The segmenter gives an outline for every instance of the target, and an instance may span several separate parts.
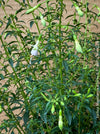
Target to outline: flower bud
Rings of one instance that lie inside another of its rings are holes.
[[[78,41],[79,40],[75,40],[76,48],[77,52],[83,53],[82,49]]]
[[[100,7],[99,7],[96,5],[94,6],[98,9],[99,13],[96,15],[100,16]]]
[[[77,39],[76,35],[73,35],[73,37],[75,41],[75,47],[77,52],[83,53],[83,52],[78,40]]]
[[[58,125],[60,130],[62,131],[63,127],[63,123],[62,116],[62,110],[60,108],[59,113],[59,118]]]
[[[44,19],[45,18],[41,19],[41,22],[44,27],[46,26],[46,23]]]
[[[78,4],[74,3],[75,8],[77,11],[80,17],[83,17],[84,14],[81,10],[77,5]]]
[[[64,106],[64,102],[62,101],[60,102],[61,106]]]
[[[45,19],[44,19],[42,14],[41,13],[40,11],[39,15],[40,13],[41,22],[43,26],[46,26],[46,22]]]
[[[34,7],[27,10],[26,13],[27,14],[31,13],[38,8],[41,4],[39,4],[35,6]]]
[[[52,103],[51,113],[53,114],[55,111],[54,103],[53,105]]]

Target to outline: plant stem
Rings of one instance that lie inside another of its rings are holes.
[[[81,109],[80,107],[79,114],[79,125],[78,130],[78,134],[80,134],[80,129],[81,125],[80,127],[81,121],[80,123],[81,115]]]
[[[86,52],[87,39],[87,24],[88,26],[87,17],[87,7],[88,9],[87,5],[88,1],[86,0],[85,1],[86,6],[85,19],[85,36],[84,49]],[[83,65],[85,68],[86,62],[85,63],[86,58],[86,54],[84,52],[84,61]]]
[[[60,48],[62,48],[61,44],[62,46],[61,35],[61,26],[62,20],[63,6],[63,0],[60,0],[61,4],[61,8],[59,22],[59,57],[60,71],[60,75],[61,83],[63,83],[62,69],[62,53],[61,55],[62,49]]]
[[[16,124],[16,128],[18,130],[19,134],[22,134],[22,132],[25,134],[25,132],[21,126],[18,120],[17,119],[11,109],[10,109],[11,114],[16,122],[18,123]],[[9,117],[10,120],[10,115],[9,115],[10,113],[7,112],[7,110],[4,107],[2,107],[3,111],[6,113],[7,117]],[[20,127],[18,128],[17,125]],[[19,128],[21,128],[19,129]],[[10,108],[10,107],[9,107]],[[21,129],[21,130],[20,130]],[[22,131],[22,132],[21,132]]]
[[[5,9],[4,5],[1,6],[6,16],[7,18],[8,16]]]
[[[29,107],[30,105],[28,101],[27,101],[25,92],[24,91],[23,86],[20,82],[20,80],[17,75],[15,70],[14,67],[11,66],[12,69],[14,74],[15,74],[15,80],[14,78],[15,83],[18,83],[21,90],[20,91],[22,95],[23,99],[24,97],[25,105],[26,103]],[[10,59],[9,52],[8,54],[7,47],[5,45],[5,44],[2,39],[3,38],[0,38],[5,51],[5,53],[8,59]],[[31,112],[33,115],[32,109]],[[17,87],[17,84],[16,85]],[[31,108],[30,107],[30,109],[31,109]]]
[[[49,63],[47,62],[48,73],[50,78],[51,78],[50,68],[49,67]],[[50,16],[51,15],[48,15],[49,26],[51,26]],[[47,0],[46,4],[48,12],[49,13],[49,9],[48,2]],[[51,27],[50,28],[49,35],[49,40],[50,38]],[[46,57],[46,52],[45,55]]]
[[[96,43],[97,47],[97,56],[96,54],[97,59],[96,63],[97,69],[96,68],[97,74],[96,83],[97,97],[97,118],[99,118],[99,83],[100,85],[99,80],[100,75],[99,64],[99,48],[100,50],[99,46],[99,42],[96,42],[97,44]]]
[[[38,23],[35,17],[34,13],[32,13],[36,26],[39,34],[40,34],[40,31]],[[31,6],[29,2],[29,0],[27,0],[28,5],[31,9]]]
[[[83,100],[79,100],[82,102],[80,102],[79,115],[79,125],[78,130],[78,134],[81,134],[81,113],[83,102],[84,98],[83,97],[83,95],[81,99]]]

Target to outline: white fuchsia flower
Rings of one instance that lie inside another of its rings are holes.
[[[38,47],[39,41],[38,39],[35,45],[34,45],[31,51],[31,55],[33,56],[37,56],[38,54]]]
[[[38,39],[35,45],[32,45],[33,47],[31,51],[31,54],[30,63],[31,65],[32,56],[37,56],[38,54],[38,47],[39,41]]]

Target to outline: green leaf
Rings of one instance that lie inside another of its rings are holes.
[[[73,96],[77,96],[77,97],[82,95],[79,93],[78,93]]]
[[[12,68],[13,66],[13,62],[12,58],[9,58],[8,61],[11,66]]]
[[[86,97],[88,98],[93,97],[93,94],[90,94]]]
[[[90,107],[85,105],[84,107],[91,113],[91,108]]]
[[[15,35],[15,31],[6,31],[5,36],[4,34],[4,39],[5,39],[9,36]]]
[[[52,104],[51,113],[53,114],[55,112],[55,108],[54,104]]]
[[[0,114],[2,112],[2,108],[0,104]]]
[[[3,74],[0,74],[0,79],[3,80],[4,78]]]
[[[65,19],[67,19],[74,16],[74,14],[70,14],[72,15],[68,15]]]
[[[17,14],[24,10],[22,7],[20,9],[16,11],[16,15]]]
[[[8,27],[11,23],[11,18],[9,16],[7,24],[5,29],[9,28]]]
[[[0,27],[2,27],[3,23],[0,19]]]
[[[30,27],[31,29],[34,23],[34,21],[31,21],[30,23]]]
[[[30,111],[26,110],[23,116],[24,123],[26,126],[29,120],[29,112]]]
[[[9,5],[7,5],[5,6],[11,8],[12,11],[13,9],[13,7]]]
[[[68,120],[68,124],[71,125],[72,119],[71,113],[70,112],[68,108],[66,106],[65,109],[66,107],[65,111],[65,115],[67,120]]]
[[[8,49],[9,54],[11,55],[11,47],[7,47]]]
[[[13,130],[11,133],[12,134],[14,134]]]
[[[49,100],[41,91],[41,94],[46,101],[50,101]]]
[[[17,107],[13,107],[12,110],[12,111],[17,110],[22,108],[22,106],[15,106]],[[15,95],[15,97],[16,97],[16,96]]]
[[[63,65],[67,74],[68,71],[68,64],[66,60],[63,60]]]
[[[93,109],[92,111],[92,115],[93,121],[93,125],[96,125],[97,115],[96,117],[96,113]]]
[[[51,109],[51,107],[52,105],[50,101],[48,102],[47,103],[45,109],[45,114],[47,114]]]
[[[47,123],[47,114],[46,111],[45,113],[43,109],[42,112],[40,114],[41,117],[44,122]]]
[[[25,0],[23,0],[23,3],[25,3]]]

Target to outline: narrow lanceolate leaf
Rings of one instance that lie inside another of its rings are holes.
[[[74,96],[78,97],[82,95],[79,93],[75,94]]]
[[[59,118],[58,125],[60,130],[62,131],[63,127],[63,123],[62,114],[62,110],[60,108],[59,113]]]
[[[50,101],[49,100],[42,92],[41,94],[46,101]]]
[[[88,98],[93,97],[93,94],[90,94],[86,97]]]
[[[31,21],[30,23],[30,27],[31,29],[34,23],[34,21]]]
[[[13,66],[13,62],[12,58],[9,58],[8,61],[11,66],[12,68]]]
[[[79,41],[77,39],[76,35],[74,33],[73,37],[75,41],[75,47],[77,52],[83,53],[81,46],[79,43]]]
[[[26,13],[27,14],[31,13],[37,9],[41,4],[39,4],[35,6],[34,7],[27,10]]]
[[[2,27],[3,23],[4,22],[0,21],[0,27]]]

